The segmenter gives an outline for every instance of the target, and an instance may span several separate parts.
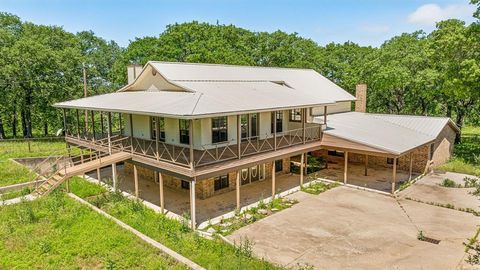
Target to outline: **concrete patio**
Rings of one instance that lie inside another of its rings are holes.
[[[464,242],[475,235],[480,218],[471,214],[402,199],[398,201],[391,197],[344,187],[338,187],[316,196],[301,192],[287,196],[296,199],[300,202],[292,207],[240,229],[228,237],[232,242],[247,238],[252,242],[255,255],[287,267],[294,267],[300,264],[308,264],[317,269],[463,269],[467,266],[464,260],[465,252]],[[421,229],[426,236],[442,241],[438,245],[417,240],[417,234]]]
[[[349,162],[348,167],[348,179],[347,183],[358,186],[377,190],[390,193],[391,191],[392,168],[390,168],[372,165],[369,166],[367,176],[364,175],[365,168],[363,164]],[[343,183],[344,173],[344,163],[334,163],[328,162],[328,169],[324,169],[317,172],[318,177],[341,182]],[[396,190],[398,189],[403,182],[408,181],[409,177],[409,172],[405,171],[397,170]],[[416,178],[420,174],[416,173],[412,173],[412,179]]]
[[[235,190],[231,190],[206,199],[196,199],[196,217],[198,224],[208,220],[225,214],[235,210],[236,206],[236,195]],[[256,202],[263,198],[271,197],[271,179],[266,179],[241,186],[240,190],[241,206],[246,206]],[[177,190],[164,186],[165,204],[165,209],[179,215],[190,212],[190,202],[188,190]],[[160,204],[159,185],[151,180],[143,178],[139,175],[139,197],[144,200],[159,206]],[[300,176],[295,174],[278,174],[276,177],[276,186],[277,194],[295,187],[299,186],[300,180]],[[133,175],[124,174],[123,165],[117,165],[118,183],[118,188],[123,191],[133,194],[135,189]],[[105,182],[111,181],[111,167],[107,167],[101,169],[102,181]],[[96,171],[88,174],[88,175],[96,179]],[[308,182],[308,177],[305,177],[304,183]]]

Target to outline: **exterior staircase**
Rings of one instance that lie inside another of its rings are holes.
[[[53,173],[48,176],[44,176],[47,180],[40,185],[33,191],[32,195],[39,197],[40,196],[46,195],[51,192],[57,187],[72,176],[84,174],[102,167],[108,166],[131,158],[131,153],[125,152],[119,152],[111,154],[97,152],[92,154],[89,158],[86,158],[82,155],[74,157],[71,157],[67,155],[61,158],[57,159],[54,165],[57,169]]]

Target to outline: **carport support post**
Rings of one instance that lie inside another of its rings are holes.
[[[110,155],[112,154],[112,150],[111,137],[111,114],[112,113],[108,112],[107,117],[107,124],[108,128],[107,129],[108,147],[108,151]]]
[[[272,202],[275,198],[276,189],[275,184],[276,184],[275,181],[275,163],[273,160],[271,163],[271,167],[272,183]]]
[[[366,153],[365,158],[364,173],[365,176],[367,176],[368,172],[368,156]]]
[[[135,192],[135,196],[138,200],[139,195],[138,182],[138,176],[137,167],[134,163],[133,165],[134,178]]]
[[[391,187],[392,188],[391,190],[391,194],[394,194],[395,190],[396,178],[397,162],[397,157],[395,157],[393,161],[393,171]]]
[[[300,171],[300,187],[302,187],[304,182],[304,153],[301,154]]]
[[[112,173],[113,187],[116,192],[117,189],[117,174],[116,163],[113,163],[112,166]]]
[[[410,152],[410,160],[409,175],[409,182],[412,178],[412,174],[413,162],[413,152]]]
[[[240,170],[237,170],[236,175],[236,208],[237,212],[240,212],[241,207],[240,202]]]
[[[344,155],[344,184],[347,184],[348,166],[348,152],[345,152]]]
[[[195,185],[196,179],[192,179],[194,180],[190,181],[190,204],[191,208],[190,212],[191,220],[191,226],[192,230],[195,230],[196,226],[196,221],[195,212],[196,214],[195,205]]]
[[[164,200],[163,183],[163,177],[162,173],[158,172],[159,185],[160,201],[161,213],[164,214]]]

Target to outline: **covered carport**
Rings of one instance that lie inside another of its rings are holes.
[[[397,183],[400,177],[401,182],[409,180],[421,173],[425,172],[429,165],[431,157],[430,147],[435,138],[408,128],[402,127],[382,120],[365,113],[342,113],[330,115],[322,140],[322,150],[315,153],[327,159],[327,167],[318,173],[320,177],[344,182],[346,184],[351,184],[378,189],[394,193],[397,187]],[[389,187],[385,187],[384,182],[388,182]]]

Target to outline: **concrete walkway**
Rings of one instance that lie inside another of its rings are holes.
[[[3,201],[0,200],[0,205],[11,205],[26,201],[32,201],[36,199],[37,197],[30,194],[24,196],[11,199]]]

